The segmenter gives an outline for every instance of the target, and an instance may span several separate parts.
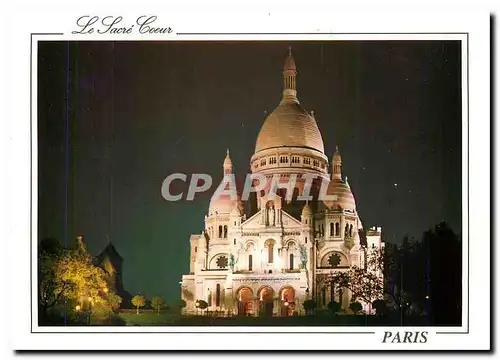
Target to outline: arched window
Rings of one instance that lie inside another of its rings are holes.
[[[305,243],[307,243],[307,237],[305,237]]]
[[[220,284],[217,284],[216,287],[216,305],[217,307],[220,306],[220,292],[221,294]]]
[[[227,229],[228,231],[227,225],[224,225],[224,238],[227,238]]]
[[[289,257],[289,266],[290,270],[293,270],[294,268],[294,254],[290,254]]]
[[[210,306],[212,305],[212,294],[209,288],[208,291],[208,297],[207,301],[209,307]]]
[[[273,263],[274,248],[274,244],[273,242],[269,242],[268,247],[268,263]]]
[[[337,221],[335,224],[335,236],[340,236],[340,225]]]
[[[250,254],[248,258],[248,267],[249,271],[252,271],[253,265],[253,256]]]
[[[236,245],[236,239],[234,237],[233,242],[233,244]]]
[[[334,223],[330,223],[330,236],[334,236]]]
[[[222,238],[223,232],[222,234],[223,229],[221,225],[220,224],[219,229],[218,238]]]
[[[349,228],[349,236],[352,237],[353,229],[353,225],[351,224]]]
[[[345,233],[344,231],[346,238],[348,235],[348,226],[346,223],[345,228]]]

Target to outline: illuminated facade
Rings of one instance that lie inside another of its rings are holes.
[[[342,176],[342,160],[338,147],[333,155],[331,167],[325,154],[322,136],[313,115],[302,108],[297,97],[295,62],[290,51],[286,59],[283,73],[284,87],[282,99],[279,105],[265,120],[257,139],[254,153],[250,161],[252,174],[264,175],[268,180],[277,175],[282,183],[288,183],[292,177],[298,176],[292,190],[278,189],[275,197],[270,196],[271,181],[257,193],[255,201],[256,211],[246,213],[244,202],[226,195],[214,196],[210,203],[203,234],[191,235],[190,274],[182,276],[181,295],[187,304],[186,313],[195,312],[197,299],[208,302],[208,310],[243,315],[287,316],[296,313],[303,314],[303,301],[313,297],[321,309],[332,300],[340,302],[343,309],[348,309],[351,296],[349,290],[335,291],[328,278],[332,273],[345,270],[352,266],[363,267],[368,249],[382,248],[381,227],[364,230],[356,209],[355,199],[346,178]],[[233,171],[229,150],[223,163],[223,174],[228,177]],[[328,185],[326,193],[334,200],[319,200],[322,180]],[[305,193],[313,195],[313,201],[304,201],[299,198]],[[313,174],[316,178],[308,183],[304,174]]]

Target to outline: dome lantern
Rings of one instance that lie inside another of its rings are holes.
[[[336,146],[336,150],[333,156],[333,162],[332,160],[333,166],[333,171],[332,178],[335,179],[341,179],[342,175],[341,170],[342,161],[341,156],[339,151],[338,146]]]
[[[228,174],[232,174],[233,170],[232,162],[229,153],[229,149],[227,149],[226,154],[226,156],[223,165],[223,171],[224,175]]]
[[[292,102],[298,103],[296,87],[296,75],[297,73],[296,66],[291,50],[291,46],[289,46],[289,52],[287,57],[285,61],[283,73],[284,79],[284,83],[283,96],[282,103],[288,103]]]

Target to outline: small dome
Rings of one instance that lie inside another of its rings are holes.
[[[302,210],[302,217],[306,217],[311,215],[312,214],[312,210],[310,205],[307,201]]]
[[[238,200],[233,200],[229,194],[221,194],[223,195],[213,196],[210,202],[209,209],[209,215],[222,214],[228,214],[232,213],[233,209],[237,208],[240,214],[243,212],[243,204],[238,195]]]
[[[340,207],[342,209],[355,211],[356,207],[355,200],[349,185],[341,179],[334,179],[330,181],[327,190],[327,195],[336,195],[338,199],[334,200],[326,200],[322,201],[323,205],[327,208],[331,210],[336,210]]]

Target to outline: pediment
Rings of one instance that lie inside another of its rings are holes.
[[[267,226],[263,224],[262,217],[262,213],[263,212],[259,211],[251,217],[241,224],[242,230],[248,230],[266,227],[267,228],[272,228],[272,226]],[[291,228],[301,229],[302,223],[295,218],[289,214],[282,210],[282,226],[288,229]],[[281,228],[280,223],[275,227]]]

